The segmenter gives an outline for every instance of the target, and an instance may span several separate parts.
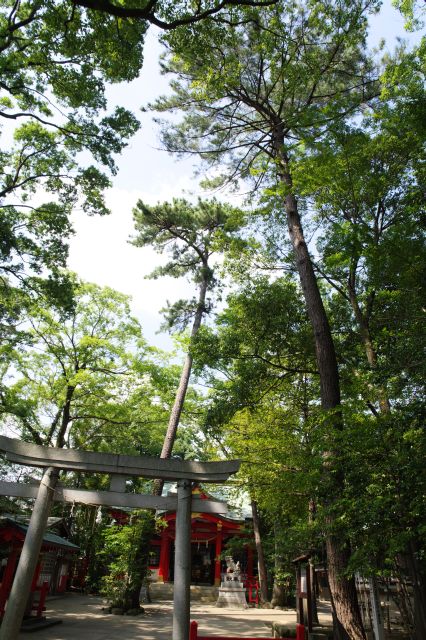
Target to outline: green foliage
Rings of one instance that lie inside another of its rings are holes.
[[[110,16],[94,13],[70,4],[50,1],[18,2],[7,0],[0,8],[0,57],[1,93],[0,121],[8,125],[11,135],[2,135],[2,147],[0,151],[0,187],[1,237],[0,252],[1,302],[7,305],[10,287],[20,287],[31,297],[49,294],[56,305],[69,299],[64,308],[70,307],[70,288],[58,271],[65,266],[68,250],[67,240],[72,232],[68,214],[77,203],[89,214],[107,214],[103,193],[111,181],[102,166],[110,173],[116,172],[114,155],[120,152],[139,125],[135,117],[124,108],[108,109],[104,83],[129,80],[137,76],[142,63],[142,46],[146,26],[129,22],[120,25]]]
[[[217,317],[214,330],[205,328],[198,335],[194,348],[194,358],[198,372],[206,378],[211,389],[204,427],[207,443],[228,457],[235,457],[243,461],[238,479],[259,506],[265,526],[262,540],[271,563],[278,548],[285,570],[292,571],[291,559],[319,543],[320,523],[308,523],[308,502],[320,495],[323,444],[319,442],[318,374],[316,370],[313,340],[309,323],[300,301],[300,293],[291,276],[274,279],[262,277],[247,281],[239,292],[228,296],[227,306]]]
[[[399,10],[406,20],[405,27],[408,31],[413,31],[422,28],[424,25],[422,18],[425,14],[425,7],[421,0],[392,0],[392,5],[399,9]]]
[[[215,169],[213,180],[219,172],[230,184],[242,178],[252,181],[255,188],[277,183],[279,145],[283,145],[289,156],[299,143],[307,144],[321,136],[333,122],[354,112],[377,92],[376,79],[372,64],[365,54],[367,8],[360,1],[344,7],[339,2],[306,2],[293,4],[282,2],[262,11],[243,8],[230,12],[229,21],[236,26],[230,30],[226,23],[201,25],[189,42],[181,29],[164,37],[170,50],[163,63],[164,71],[174,74],[172,96],[159,99],[152,107],[159,111],[179,111],[183,117],[180,122],[166,123],[163,135],[165,145],[170,151],[183,154],[198,154],[205,163]],[[373,11],[379,3],[369,3],[368,10]],[[278,134],[284,139],[273,142]]]
[[[278,386],[293,374],[316,375],[312,336],[306,315],[300,304],[300,292],[292,279],[283,277],[270,282],[264,277],[250,281],[238,292],[229,295],[226,309],[219,314],[215,322],[216,330],[204,328],[197,338],[194,348],[195,365],[199,372],[206,371],[209,367],[228,370],[227,379],[223,381],[224,397],[234,384],[246,398],[249,405],[256,404],[256,399],[262,396],[262,386],[265,379],[267,386],[275,381]],[[249,384],[252,379],[257,379],[257,385]],[[229,367],[232,362],[232,374]],[[222,384],[218,382],[218,390]],[[244,404],[241,396],[240,402]]]
[[[130,524],[121,526],[114,526],[104,529],[103,534],[104,543],[100,554],[108,569],[108,574],[101,579],[101,592],[114,607],[120,607],[126,610],[139,606],[139,594],[140,586],[148,576],[149,554],[149,543],[155,532],[157,524],[153,512],[139,510],[132,512]],[[135,599],[135,587],[137,591],[137,603]]]
[[[139,449],[158,451],[168,410],[161,404],[171,392],[172,381],[157,384],[160,376],[155,354],[147,348],[137,321],[131,317],[127,297],[110,289],[88,284],[83,284],[74,279],[75,308],[67,315],[48,307],[34,306],[29,310],[29,321],[31,329],[27,332],[31,343],[26,347],[9,351],[5,359],[10,365],[13,376],[2,399],[3,419],[19,429],[24,439],[31,439],[41,444],[78,447],[92,447],[98,450],[134,451]]]
[[[207,292],[211,292],[218,284],[214,276],[212,262],[218,254],[234,250],[236,246],[244,246],[238,233],[244,222],[244,215],[241,210],[215,200],[205,200],[199,199],[197,203],[193,204],[183,199],[175,199],[170,203],[164,203],[151,207],[139,201],[134,211],[135,228],[137,233],[132,242],[137,246],[151,246],[159,253],[167,253],[170,259],[167,263],[156,268],[149,277],[157,278],[165,275],[175,277],[189,276],[197,285],[200,292],[198,299],[180,300],[166,310],[167,328],[183,329],[188,325],[197,312],[208,313],[212,302],[205,298]]]

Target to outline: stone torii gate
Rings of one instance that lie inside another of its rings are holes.
[[[0,435],[0,450],[6,459],[17,464],[44,468],[43,476],[38,487],[30,484],[0,482],[0,495],[36,498],[26,536],[0,631],[0,640],[17,640],[52,502],[56,500],[68,502],[80,502],[88,504],[176,510],[176,529],[175,552],[173,624],[172,640],[188,640],[190,627],[190,565],[191,511],[215,513],[226,513],[227,504],[192,498],[192,482],[224,482],[239,469],[240,461],[208,462],[188,461],[54,448],[26,443]],[[110,491],[88,491],[65,488],[58,485],[59,470],[110,474]],[[177,481],[177,498],[125,493],[126,478],[133,476]]]

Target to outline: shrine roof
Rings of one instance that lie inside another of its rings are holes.
[[[43,537],[43,546],[50,546],[58,548],[63,548],[71,551],[79,551],[79,546],[51,532],[46,532]],[[12,529],[25,536],[28,530],[28,526],[11,518],[5,517],[0,517],[0,530],[8,529]]]
[[[198,495],[200,498],[208,500],[219,500],[226,501],[228,506],[228,510],[226,514],[218,514],[214,517],[221,520],[241,523],[247,520],[252,520],[251,508],[244,504],[241,508],[237,508],[228,502],[227,498],[223,494],[217,495],[214,494],[210,491],[206,491],[204,487],[200,484],[196,484],[193,489],[193,495]],[[176,494],[177,490],[176,487],[176,483],[169,482],[165,482],[163,488],[162,496],[172,495]]]

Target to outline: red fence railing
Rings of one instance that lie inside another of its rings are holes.
[[[259,584],[257,580],[249,580],[247,579],[244,583],[244,588],[245,586],[248,602],[249,604],[253,604],[259,605]]]

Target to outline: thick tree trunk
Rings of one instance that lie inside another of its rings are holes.
[[[346,578],[345,573],[350,557],[350,550],[344,547],[342,541],[329,534],[326,539],[327,563],[328,579],[330,591],[332,597],[334,625],[334,636],[335,640],[365,640],[365,634],[359,608],[354,578]]]
[[[296,199],[292,192],[293,187],[288,158],[285,153],[282,125],[278,123],[274,137],[276,158],[280,161],[280,178],[286,191],[285,206],[289,234],[292,244],[308,314],[314,333],[315,346],[320,380],[321,402],[324,410],[330,412],[330,428],[338,430],[344,428],[340,407],[340,383],[335,350],[327,315],[322,300],[312,262],[305,239]],[[340,640],[365,640],[365,634],[359,609],[354,580],[344,577],[350,555],[348,544],[334,536],[330,535],[326,539],[329,580],[336,620],[335,635]],[[343,480],[341,469],[335,468],[333,451],[325,452],[325,462],[324,467],[331,503],[334,496],[340,494]]]
[[[251,503],[253,520],[253,526],[256,548],[258,559],[258,568],[259,578],[260,596],[261,602],[265,605],[268,601],[267,572],[260,532],[260,524],[257,506],[258,505],[253,499]]]
[[[303,230],[298,210],[296,198],[290,193],[285,196],[285,204],[289,234],[296,259],[296,263],[310,321],[314,332],[315,346],[320,379],[321,400],[322,406],[325,410],[337,410],[333,421],[337,426],[341,426],[340,403],[340,384],[334,345],[329,324],[306,242],[304,238]],[[282,177],[287,187],[291,186],[291,174],[286,174]]]
[[[279,579],[278,581],[275,575],[272,589],[271,606],[274,608],[281,608],[287,606],[287,589],[286,585],[282,583]],[[275,562],[275,568],[277,568],[277,562]]]
[[[191,352],[191,344],[196,336],[201,325],[202,319],[205,312],[205,304],[208,286],[210,279],[210,271],[207,267],[205,270],[205,276],[200,286],[198,302],[191,333],[191,341],[188,353],[185,359],[182,370],[179,384],[170,416],[167,431],[164,440],[160,457],[164,459],[170,458],[175,440],[180,419],[189,383],[193,360]],[[164,483],[163,479],[154,480],[153,495],[161,496]]]

